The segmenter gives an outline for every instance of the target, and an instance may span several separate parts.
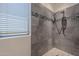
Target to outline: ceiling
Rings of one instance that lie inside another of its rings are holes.
[[[74,5],[78,3],[42,3],[42,5],[54,12],[60,11],[64,9]]]

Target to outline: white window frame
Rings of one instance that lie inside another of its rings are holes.
[[[5,37],[1,37],[1,39],[3,39],[7,38],[5,39],[9,38],[13,38],[27,36],[25,37],[31,36],[31,3],[27,3],[29,4],[28,9],[28,16],[29,14],[28,21],[28,33],[25,33],[13,34],[14,35],[10,37],[10,36]]]

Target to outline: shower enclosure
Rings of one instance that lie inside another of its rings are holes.
[[[39,56],[39,55],[43,55],[47,52],[53,48],[56,48],[56,50],[54,50],[54,51],[58,50],[56,51],[60,51],[60,50],[65,52],[70,53],[66,55],[79,55],[79,35],[78,37],[79,33],[79,4],[74,5],[74,6],[69,7],[63,10],[64,11],[62,14],[62,11],[55,12],[57,13],[51,11],[47,8],[45,7],[41,4],[37,4],[33,3],[32,6],[32,26],[31,24],[32,28],[32,39],[31,44],[32,42],[31,46],[32,44],[31,52],[32,50],[32,55]],[[62,53],[61,51],[60,53]]]

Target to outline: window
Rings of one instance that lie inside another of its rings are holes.
[[[29,23],[31,16],[30,18],[31,15],[30,14],[31,10],[30,12],[31,8],[30,10],[30,4],[26,3],[0,3],[0,37],[5,37],[18,35],[29,34],[29,27],[30,21]]]

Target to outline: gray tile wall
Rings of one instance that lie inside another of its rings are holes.
[[[54,31],[53,25],[51,21],[46,19],[42,19],[38,17],[32,16],[32,23],[31,21],[32,27],[32,38],[31,39],[32,45],[31,52],[33,53],[31,53],[33,57],[34,55],[37,56],[42,55],[52,48],[54,45],[53,46],[54,42],[54,34],[53,29]],[[52,12],[46,8],[42,5],[38,3],[39,4],[33,3],[32,6],[32,12],[36,12],[44,16],[47,16],[48,18],[52,18],[53,12]]]
[[[76,5],[75,6],[70,7],[63,11],[65,11],[65,16],[70,18],[67,18],[67,28],[66,28],[65,36],[62,33],[60,35],[57,34],[56,38],[55,38],[55,45],[58,48],[74,55],[79,55],[79,16],[76,17],[76,15],[79,15],[79,4]],[[57,22],[58,25],[57,25],[59,28],[58,29],[61,30],[61,20],[60,20]],[[58,19],[61,17],[60,15],[61,15],[61,12],[58,12],[56,13],[58,15],[55,17]],[[71,18],[71,17],[75,17],[75,18]],[[60,25],[59,25],[60,24]]]
[[[60,49],[65,51],[74,55],[79,55],[79,18],[78,18],[79,16],[76,17],[77,14],[78,16],[79,12],[79,4],[76,5],[71,7],[70,7],[64,10],[65,12],[65,16],[68,17],[67,20],[67,27],[65,33],[65,37],[62,33],[62,31],[61,34],[58,34],[58,31],[61,31],[61,21],[62,16],[61,11],[56,13],[56,19],[58,20],[56,24],[54,24],[49,20],[44,19],[40,19],[39,17],[32,16],[32,36],[31,43],[32,41],[32,46],[31,51],[32,49],[32,55],[36,55],[34,56],[38,55],[36,56],[42,55],[52,48],[55,47],[56,47]],[[46,16],[50,18],[52,18],[52,16],[54,13],[50,11],[46,8],[40,4],[32,4],[32,11],[36,12],[42,15]],[[56,25],[57,23],[57,27]]]

